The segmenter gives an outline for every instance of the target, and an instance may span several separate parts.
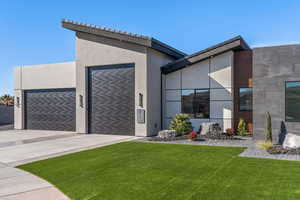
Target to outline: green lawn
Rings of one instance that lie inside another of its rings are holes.
[[[186,199],[223,200],[300,200],[300,162],[271,160],[267,159],[241,158],[237,156],[244,148],[196,146],[186,145],[162,144],[131,142],[123,143],[81,152],[24,165],[18,167],[44,178],[56,186],[73,200],[182,200]]]

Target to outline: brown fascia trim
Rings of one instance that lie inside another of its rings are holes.
[[[173,72],[183,68],[194,63],[199,62],[212,56],[215,56],[230,50],[250,50],[250,48],[240,35],[231,39],[218,44],[185,57],[180,59],[161,67],[161,70],[163,74],[165,74]]]
[[[142,35],[125,32],[117,30],[114,30],[107,28],[94,25],[85,24],[62,19],[62,27],[63,27],[70,30],[78,32],[82,32],[96,35],[109,38],[127,42],[147,47],[149,47],[166,54],[177,59],[181,58],[188,55],[174,48],[151,37],[146,36]]]

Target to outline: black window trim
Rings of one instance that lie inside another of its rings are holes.
[[[300,84],[300,80],[298,81],[285,81],[284,88],[284,92],[285,106],[285,122],[292,123],[296,123],[300,122],[300,118],[299,120],[287,120],[287,96],[286,94],[287,90],[286,92],[287,88],[287,84],[291,82],[299,82]]]
[[[239,87],[238,90],[238,106],[239,112],[249,112],[253,111],[253,92],[253,88],[251,87]],[[251,105],[252,103],[251,108],[250,110],[241,110],[240,95],[240,89],[244,89],[242,88],[251,89],[252,91],[251,90],[252,94],[252,98]]]
[[[181,113],[183,113],[182,110],[183,106],[182,105],[183,104],[182,97],[182,91],[185,90],[193,90],[194,92],[194,97],[196,94],[196,90],[208,90],[209,96],[208,111],[209,109],[209,116],[208,118],[200,117],[196,117],[196,112],[191,113],[193,114],[193,117],[190,119],[210,119],[210,89],[208,88],[194,88],[192,89],[186,88],[184,89],[180,89],[181,96]]]

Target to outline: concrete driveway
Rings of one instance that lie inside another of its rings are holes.
[[[5,125],[1,124],[0,127],[0,131],[5,130],[10,130],[14,129],[14,125],[12,124],[7,124]]]
[[[135,137],[131,136],[102,135],[98,134],[78,134],[71,132],[47,131],[19,130],[7,130],[3,131],[0,131],[0,199],[7,200],[41,200],[67,200],[67,197],[52,185],[41,179],[27,172],[14,168],[15,166],[35,161],[81,151],[94,148],[136,139]]]

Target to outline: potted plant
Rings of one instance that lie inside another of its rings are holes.
[[[187,136],[190,141],[192,141],[196,140],[198,136],[196,132],[195,131],[191,131],[193,132],[190,132]]]

